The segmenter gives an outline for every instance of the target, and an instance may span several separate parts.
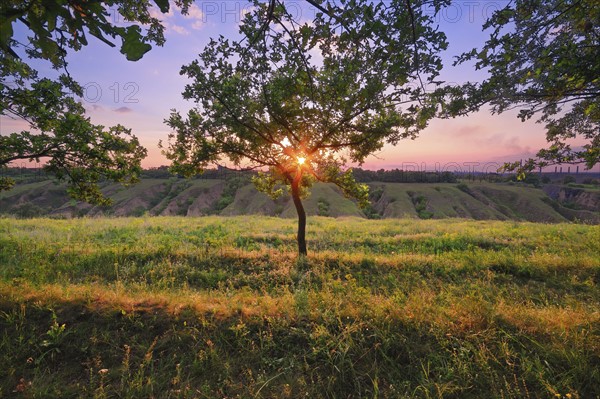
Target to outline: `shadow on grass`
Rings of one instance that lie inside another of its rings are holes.
[[[550,397],[554,390],[560,394],[572,392],[582,398],[600,395],[599,357],[597,353],[587,352],[568,341],[558,347],[516,329],[500,320],[497,327],[486,331],[467,331],[458,337],[432,325],[408,322],[388,317],[353,318],[334,312],[307,311],[301,315],[265,316],[246,316],[242,313],[221,319],[213,314],[199,314],[191,308],[182,308],[174,313],[158,302],[138,302],[126,308],[99,299],[47,300],[35,293],[24,299],[0,299],[0,394],[10,397],[237,397],[337,397],[351,398],[374,397],[436,397],[459,398],[499,397],[520,398]]]

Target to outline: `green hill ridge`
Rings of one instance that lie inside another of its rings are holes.
[[[342,217],[349,216],[376,218],[413,218],[430,219],[461,218],[479,220],[511,220],[556,223],[570,221],[579,221],[589,223],[600,223],[600,190],[591,187],[585,189],[559,185],[548,185],[538,188],[521,184],[480,182],[457,183],[405,183],[371,182],[371,207],[362,211],[353,200],[344,197],[340,190],[333,185],[319,183],[314,186],[311,195],[304,201],[307,213],[314,216]],[[50,180],[20,184],[9,191],[0,193],[0,213],[24,217],[47,216],[63,217],[98,216],[140,216],[144,214],[158,216],[246,215],[251,214],[294,218],[296,214],[291,199],[285,196],[275,201],[257,191],[248,180],[240,176],[227,179],[210,179],[146,178],[136,185],[125,187],[115,184],[106,184],[102,191],[114,201],[111,207],[99,207],[74,201],[68,197],[64,186]]]

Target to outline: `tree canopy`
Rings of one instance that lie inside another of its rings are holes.
[[[483,27],[492,31],[482,49],[475,49],[459,57],[458,62],[476,60],[476,68],[489,70],[489,78],[482,83],[467,86],[466,101],[474,109],[486,103],[491,103],[493,112],[502,112],[515,108],[520,109],[519,116],[523,121],[537,116],[538,122],[545,124],[549,147],[538,152],[537,159],[531,159],[524,165],[516,164],[510,165],[510,169],[530,170],[535,167],[558,163],[586,163],[589,169],[600,162],[600,7],[596,0],[518,0],[510,2],[491,16]],[[572,146],[570,139],[581,138],[586,142],[583,146]]]
[[[25,120],[30,129],[0,136],[0,168],[16,160],[47,160],[44,168],[69,182],[69,190],[75,198],[96,203],[104,203],[108,201],[99,190],[98,183],[103,178],[127,183],[136,181],[140,170],[140,163],[147,153],[129,129],[119,125],[109,128],[92,124],[81,104],[73,96],[82,96],[82,89],[68,72],[66,57],[69,51],[77,51],[88,44],[88,36],[92,36],[111,46],[116,46],[114,40],[121,40],[120,50],[128,60],[137,61],[151,48],[151,44],[162,45],[164,41],[163,28],[158,19],[150,15],[152,4],[148,1],[118,0],[98,1],[76,0],[38,0],[18,1],[8,0],[0,3],[0,115]],[[30,66],[32,58],[47,61],[51,67],[60,71],[60,76],[53,81]],[[168,12],[169,0],[154,0],[161,12]],[[10,188],[15,182],[8,178],[0,178],[0,190]],[[185,12],[192,0],[177,0],[176,4]],[[27,32],[23,39],[16,33],[18,24]],[[120,27],[116,15],[129,25]]]
[[[69,50],[79,50],[88,44],[88,37],[92,36],[110,46],[115,47],[115,40],[120,40],[120,52],[131,61],[138,60],[151,49],[151,44],[164,45],[164,27],[159,19],[151,12],[154,5],[163,13],[169,13],[171,3],[178,7],[186,15],[193,0],[113,0],[90,1],[86,0],[5,0],[0,5],[0,48],[4,56],[9,55],[17,59],[23,58],[21,52],[25,52],[29,58],[37,58],[50,61],[55,68],[66,66],[65,56]],[[21,23],[29,33],[25,43],[15,35],[15,27]]]
[[[414,138],[436,114],[440,104],[423,89],[425,84],[435,85],[442,63],[438,53],[446,47],[445,36],[433,27],[433,15],[426,15],[422,2],[403,1],[379,2],[352,0],[337,8],[318,13],[313,21],[301,23],[295,21],[282,3],[271,1],[268,5],[256,1],[254,10],[246,15],[240,26],[241,40],[231,40],[221,37],[211,40],[197,60],[182,68],[181,73],[192,79],[182,95],[197,104],[185,117],[175,110],[166,122],[173,129],[164,153],[173,163],[173,170],[191,176],[213,164],[226,163],[231,166],[261,170],[255,184],[258,189],[274,197],[281,195],[286,188],[290,191],[299,217],[299,253],[306,253],[304,231],[306,219],[301,200],[315,181],[335,183],[347,194],[366,206],[369,188],[356,182],[347,166],[351,162],[359,164],[387,143],[396,145],[402,138]]]

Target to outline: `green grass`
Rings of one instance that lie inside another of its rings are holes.
[[[310,218],[308,228],[309,258],[298,262],[295,255],[295,220],[250,216],[225,218],[216,216],[199,218],[157,217],[60,220],[0,218],[0,397],[251,398],[311,397],[316,398],[600,398],[600,226],[489,221],[395,219],[374,221],[356,218]]]

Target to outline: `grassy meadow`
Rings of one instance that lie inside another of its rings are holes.
[[[600,398],[600,226],[494,221],[391,219],[384,220],[308,218],[309,257],[298,261],[295,255],[295,220],[254,216],[202,217],[79,218],[70,220],[0,218],[0,397],[13,398],[477,398]]]

